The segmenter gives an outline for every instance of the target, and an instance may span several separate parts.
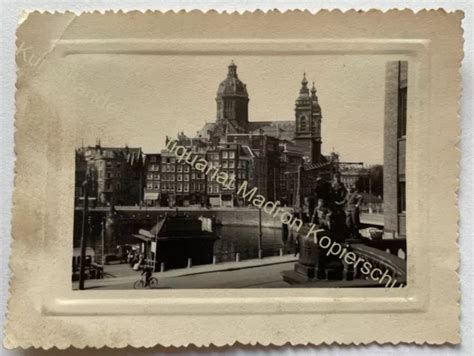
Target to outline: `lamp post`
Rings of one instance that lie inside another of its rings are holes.
[[[262,258],[262,210],[263,209],[259,208],[259,224],[258,243],[258,258]]]
[[[106,218],[104,217],[102,221],[101,241],[102,257],[102,268],[104,268],[105,262],[105,235],[106,221],[105,223]]]
[[[80,244],[80,260],[79,283],[79,290],[84,290],[85,270],[85,258],[87,234],[88,228],[87,229],[88,215],[88,195],[89,175],[86,175],[86,178],[82,185],[83,189],[84,204],[82,222],[82,230]]]
[[[259,223],[258,242],[258,258],[261,259],[262,257],[262,216],[261,207],[259,207]],[[259,160],[259,166],[257,180],[258,189],[260,189],[261,178],[262,170],[261,163]]]
[[[371,214],[373,213],[372,204],[372,194],[371,179],[370,170],[368,176],[369,194],[369,204],[368,202],[369,208],[369,213]]]
[[[296,191],[295,204],[298,214],[298,215],[301,220],[302,216],[301,209],[300,210],[301,204],[300,197],[300,193],[301,185],[300,187],[301,181],[301,168],[302,168],[301,164],[298,165],[297,178],[297,187]]]

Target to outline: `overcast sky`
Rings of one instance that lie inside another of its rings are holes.
[[[383,56],[250,56],[192,56],[122,55],[72,55],[65,58],[63,68],[53,68],[54,73],[60,73],[55,93],[47,93],[60,116],[67,115],[78,123],[74,138],[77,144],[95,144],[96,138],[100,138],[103,146],[141,146],[146,153],[158,152],[163,148],[166,135],[173,136],[182,131],[191,136],[206,122],[215,122],[216,110],[215,96],[219,84],[226,76],[228,63],[233,59],[236,64],[239,77],[247,86],[250,99],[249,106],[249,117],[250,121],[271,120],[294,120],[294,104],[300,88],[303,72],[307,73],[308,82],[315,81],[323,116],[322,123],[323,153],[327,154],[334,149],[344,161],[362,161],[368,163],[383,163],[384,78],[385,64],[388,58]],[[110,103],[108,110],[95,101]]]

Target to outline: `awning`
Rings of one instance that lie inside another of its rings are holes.
[[[137,234],[133,234],[134,237],[141,240],[145,242],[149,242],[153,240],[152,239],[142,235]]]
[[[139,229],[139,235],[149,238],[153,238],[156,236],[153,234],[149,231],[143,229]]]
[[[145,192],[144,197],[145,200],[157,200],[159,196],[159,193],[157,192]]]

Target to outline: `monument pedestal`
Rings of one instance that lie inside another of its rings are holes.
[[[304,283],[316,280],[343,280],[344,268],[341,260],[336,256],[326,256],[327,250],[322,249],[316,244],[314,242],[313,238],[308,238],[305,236],[300,236],[300,256],[299,261],[294,265],[294,270],[281,272],[285,282],[292,284]],[[321,229],[316,232],[318,240],[324,236],[330,236],[328,231]]]

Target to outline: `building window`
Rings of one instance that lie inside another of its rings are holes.
[[[178,165],[177,170],[177,172],[182,172],[183,168],[181,165]]]
[[[228,158],[228,152],[227,151],[223,151],[222,154],[222,158],[226,158],[224,159]]]
[[[107,178],[112,178],[113,176],[111,172],[107,172]]]
[[[170,175],[170,179],[171,181],[175,181],[175,175]]]
[[[185,166],[184,167],[184,172],[189,172],[189,166],[187,165]]]
[[[112,162],[108,161],[106,163],[106,167],[109,168],[113,167],[112,166]]]
[[[121,168],[121,162],[117,162],[116,165],[117,168]]]
[[[195,179],[196,177],[194,172],[192,172],[191,175],[191,179]]]
[[[212,186],[209,185],[208,188],[208,193],[212,193]]]
[[[160,174],[155,174],[154,177],[155,178],[153,179],[160,180]]]
[[[407,89],[406,87],[404,88],[399,88],[398,97],[398,137],[401,138],[406,136],[407,122]]]
[[[171,166],[170,169],[171,167],[171,172],[175,172],[175,165],[171,165]]]
[[[229,157],[230,159],[234,159],[235,157],[235,153],[236,152],[233,151],[229,152]]]
[[[184,181],[189,181],[189,174],[185,174],[184,177]]]
[[[228,168],[228,161],[224,160],[222,164],[222,168]]]
[[[182,176],[183,175],[179,174],[177,176],[177,181],[182,181]]]
[[[214,193],[218,193],[219,191],[219,189],[217,185],[214,185],[214,190],[213,188],[214,192]]]
[[[156,162],[156,156],[151,156],[150,161],[151,162]]]
[[[184,185],[184,192],[189,192],[189,185],[190,184],[186,183]]]
[[[147,173],[147,179],[153,179],[153,174],[149,173],[148,175]]]
[[[398,184],[398,207],[399,213],[405,213],[406,209],[406,182],[402,181],[401,180]]]
[[[147,189],[152,189],[153,187],[153,182],[147,182]]]
[[[155,182],[154,187],[157,191],[158,190],[160,189],[160,183],[159,182]]]
[[[306,131],[306,127],[307,123],[306,122],[306,118],[305,116],[301,116],[300,119],[300,130],[302,131]]]
[[[235,163],[234,160],[230,160],[229,162],[229,166],[227,167],[231,168],[234,168]]]
[[[182,192],[182,183],[178,183],[177,186],[177,192]]]

